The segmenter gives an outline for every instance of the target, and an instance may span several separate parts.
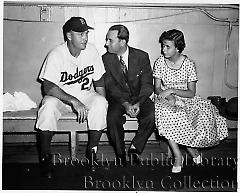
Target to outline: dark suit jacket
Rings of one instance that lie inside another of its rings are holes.
[[[121,69],[119,60],[116,54],[106,53],[102,56],[105,67],[106,72],[104,78],[106,87],[107,99],[110,100],[114,100],[117,102],[123,103],[127,101],[133,104],[140,102],[141,105],[153,92],[153,80],[152,71],[148,54],[141,50],[135,48],[129,47],[128,66],[128,86],[127,86]]]

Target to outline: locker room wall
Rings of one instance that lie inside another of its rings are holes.
[[[62,30],[62,26],[66,20],[72,16],[80,16],[84,17],[89,25],[96,28],[89,33],[89,41],[95,44],[101,56],[105,51],[105,36],[110,26],[119,23],[126,25],[130,32],[130,38],[129,45],[135,47],[142,49],[149,53],[150,58],[152,65],[160,53],[160,46],[158,42],[159,36],[164,30],[168,30],[174,28],[182,30],[185,36],[186,47],[183,53],[187,55],[196,62],[199,79],[197,87],[197,93],[205,98],[211,95],[219,95],[228,99],[237,95],[238,71],[239,35],[239,29],[238,22],[234,23],[239,17],[239,10],[230,6],[226,8],[219,6],[196,5],[179,6],[170,4],[170,6],[162,6],[160,3],[153,6],[138,6],[129,4],[128,6],[112,5],[113,6],[101,5],[90,6],[86,3],[67,6],[65,4],[59,5],[49,4],[50,16],[47,21],[40,21],[40,12],[41,6],[37,5],[23,4],[4,4],[3,37],[3,92],[13,93],[15,91],[22,91],[29,95],[33,101],[40,103],[41,97],[40,84],[37,80],[38,74],[41,68],[43,62],[48,52],[57,45],[63,42]],[[229,41],[229,52],[226,52],[226,45],[229,28],[228,23],[214,20],[209,17],[210,16],[223,20],[227,17],[232,23],[232,29]],[[225,55],[229,53],[228,67],[225,68]],[[226,73],[227,81],[224,81],[224,73]],[[203,8],[202,12],[199,8]]]

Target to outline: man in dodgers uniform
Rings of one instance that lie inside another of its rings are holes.
[[[105,93],[103,75],[105,73],[105,69],[102,60],[94,46],[88,42],[88,30],[93,28],[88,26],[84,18],[78,17],[72,17],[63,25],[63,32],[65,43],[58,46],[49,53],[45,60],[39,76],[39,78],[42,82],[44,97],[42,101],[41,107],[38,112],[38,116],[36,126],[38,133],[40,145],[40,164],[42,173],[50,179],[52,175],[51,151],[50,148],[52,137],[57,128],[57,122],[62,114],[71,111],[75,112],[77,115],[77,119],[80,123],[87,120],[89,132],[88,143],[86,150],[86,157],[91,161],[95,159],[97,148],[102,132],[102,130],[106,128],[106,119],[108,103],[105,98]],[[90,164],[92,170],[94,166]],[[95,88],[95,90],[90,88]]]

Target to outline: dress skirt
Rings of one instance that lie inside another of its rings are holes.
[[[161,99],[155,98],[155,121],[160,135],[179,144],[184,145],[191,147],[198,147],[198,148],[215,146],[220,143],[220,141],[228,136],[228,132],[226,123],[226,119],[220,115],[218,109],[209,101],[197,96],[193,98],[177,98],[176,106],[170,105],[166,99],[160,98]]]

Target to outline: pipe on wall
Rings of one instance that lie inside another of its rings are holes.
[[[239,5],[237,4],[193,4],[173,3],[172,4],[166,3],[136,3],[138,2],[131,3],[119,2],[121,3],[109,2],[73,2],[75,3],[67,2],[60,2],[62,3],[56,2],[47,2],[41,1],[43,2],[38,2],[20,1],[22,2],[16,1],[5,1],[3,6],[46,6],[53,6],[66,7],[79,6],[84,7],[82,6],[91,7],[115,7],[144,8],[160,8],[158,7],[165,8],[222,8],[239,9]]]

